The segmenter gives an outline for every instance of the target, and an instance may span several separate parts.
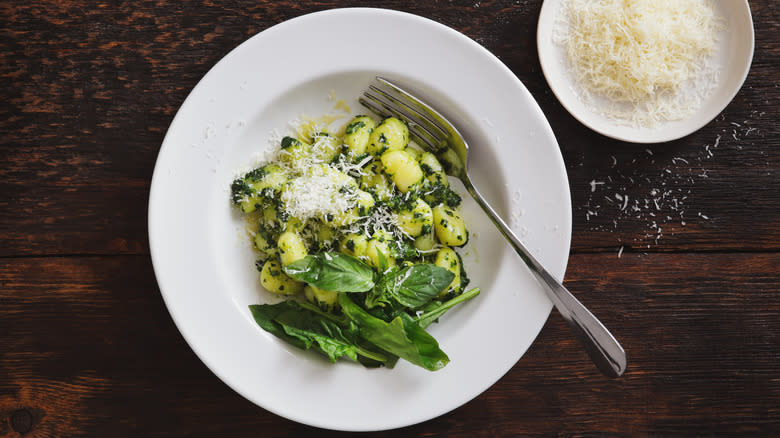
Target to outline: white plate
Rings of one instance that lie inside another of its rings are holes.
[[[620,140],[637,143],[657,143],[678,139],[696,131],[711,121],[725,108],[738,92],[745,80],[751,65],[754,48],[754,32],[751,14],[747,0],[718,0],[714,2],[718,15],[727,19],[726,30],[721,32],[714,60],[715,67],[720,70],[719,85],[701,104],[698,110],[685,119],[660,123],[652,127],[634,127],[609,119],[593,107],[582,102],[578,95],[578,87],[568,69],[565,50],[553,41],[553,33],[562,12],[563,0],[545,0],[540,13],[537,31],[537,44],[540,63],[547,82],[558,99],[571,115],[588,127],[606,136]]]
[[[514,212],[516,229],[539,258],[558,279],[562,279],[568,257],[571,229],[570,195],[563,160],[550,127],[531,95],[507,67],[477,43],[441,24],[409,14],[381,9],[339,9],[303,16],[278,25],[254,36],[228,54],[201,80],[179,110],[163,142],[153,176],[149,210],[149,236],[153,264],[162,294],[178,329],[201,360],[231,388],[263,408],[296,421],[325,428],[357,431],[390,429],[424,421],[450,411],[486,390],[513,366],[535,339],[552,307],[533,278],[470,199],[464,199],[464,214],[473,234],[464,260],[473,284],[482,288],[481,296],[455,309],[429,328],[452,361],[444,369],[432,373],[402,361],[393,369],[367,369],[347,361],[332,365],[314,353],[298,351],[257,327],[246,306],[271,299],[260,287],[241,217],[229,203],[229,185],[236,172],[267,146],[270,130],[283,128],[302,113],[320,115],[332,110],[331,91],[350,102],[354,112],[365,112],[354,100],[377,73],[392,78],[417,91],[461,127],[473,147],[472,171],[475,183],[507,218]]]

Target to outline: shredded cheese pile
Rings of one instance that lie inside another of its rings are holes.
[[[342,190],[346,181],[333,174],[335,169],[356,177],[360,176],[362,167],[371,157],[357,164],[341,161],[330,165],[324,161],[315,153],[289,159],[289,152],[279,147],[283,136],[281,132],[274,130],[269,133],[268,143],[269,147],[265,152],[254,157],[252,166],[238,169],[235,177],[239,177],[252,169],[272,162],[282,167],[290,178],[280,196],[286,212],[290,215],[304,222],[310,219],[339,214],[352,208],[357,204],[354,193]],[[345,115],[326,114],[318,118],[314,118],[304,115],[290,122],[289,133],[310,142],[313,152],[325,147],[328,142],[328,136],[316,134],[327,131],[330,124],[345,117]]]
[[[282,200],[288,213],[302,221],[327,215],[336,215],[349,209],[355,205],[355,196],[342,190],[344,186],[344,181],[337,179],[322,166],[314,166],[306,173],[296,178],[291,179],[287,184],[281,195]]]
[[[616,118],[629,119],[642,125],[652,125],[660,121],[682,119],[697,109],[703,99],[716,86],[717,74],[709,61],[716,49],[717,33],[722,27],[723,20],[716,15],[709,0],[567,0],[564,7],[565,25],[555,38],[564,46],[576,79],[586,90],[586,95],[593,94],[608,98],[614,105],[604,112]],[[694,88],[693,92],[686,91],[685,87]]]

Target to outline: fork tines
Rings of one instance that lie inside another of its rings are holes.
[[[407,122],[411,136],[422,146],[436,152],[447,146],[447,140],[450,133],[435,120],[441,117],[437,112],[416,98],[388,80],[381,77],[376,77],[377,85],[370,85],[359,99],[360,103],[370,110],[383,117],[393,116]]]

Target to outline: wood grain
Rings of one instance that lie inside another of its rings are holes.
[[[440,418],[401,430],[404,436],[447,436],[451,437],[535,435],[594,436],[601,433],[636,436],[703,435],[738,435],[767,436],[779,433],[780,344],[780,291],[777,286],[779,254],[669,254],[641,255],[581,254],[572,257],[566,283],[618,336],[629,353],[629,370],[621,380],[602,377],[590,363],[558,315],[554,313],[525,357],[498,383],[471,402]],[[211,374],[184,343],[162,304],[147,256],[3,259],[0,263],[0,331],[0,401],[0,436],[18,436],[10,427],[10,417],[17,412],[30,412],[32,436],[214,436],[256,436],[259,429],[267,437],[302,436],[316,430],[276,417],[238,396]],[[378,435],[395,436],[397,431]]]
[[[42,5],[34,2],[4,5],[0,22],[6,30],[0,44],[0,73],[4,85],[0,95],[0,228],[0,256],[55,254],[148,254],[145,220],[148,192],[157,150],[176,111],[194,85],[219,58],[248,37],[284,19],[326,8],[363,4],[356,2],[314,2],[304,7],[290,2],[196,4],[122,2],[109,4],[74,3]],[[541,2],[479,2],[442,5],[396,1],[377,4],[423,15],[455,28],[484,45],[505,62],[527,86],[546,113],[562,147],[569,174],[574,216],[573,251],[616,251],[622,244],[626,251],[735,250],[778,250],[780,191],[774,181],[780,167],[780,134],[777,127],[778,74],[780,13],[774,1],[755,2],[756,53],[750,77],[732,104],[714,121],[686,139],[648,148],[612,141],[581,126],[557,102],[543,79],[535,50],[535,24]],[[642,202],[642,214],[621,208],[615,194]],[[653,201],[652,190],[665,194],[658,209],[644,207],[645,200]],[[590,181],[607,182],[592,193]]]
[[[358,1],[169,1],[33,1],[0,3],[0,410],[0,437],[151,436],[342,436],[282,419],[243,399],[216,378],[190,350],[172,322],[158,291],[148,255],[146,212],[151,177],[160,145],[178,107],[209,68],[243,40],[277,23],[310,12],[339,7],[368,5]],[[780,252],[780,136],[779,127],[780,3],[769,0],[750,1],[756,32],[756,50],[750,75],[731,105],[700,131],[677,141],[645,147],[610,140],[583,127],[566,112],[549,90],[538,63],[535,35],[541,0],[447,1],[386,0],[369,4],[415,13],[457,29],[492,51],[521,79],[542,108],[559,141],[569,177],[573,211],[572,250],[566,284],[615,334],[629,352],[629,372],[621,379],[607,380],[594,369],[555,312],[523,359],[492,388],[465,405],[435,420],[377,436],[458,437],[533,436],[780,436]]]

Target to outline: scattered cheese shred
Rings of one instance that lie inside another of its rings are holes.
[[[712,65],[711,58],[715,51],[718,31],[723,28],[723,20],[717,16],[710,0],[566,0],[563,11],[564,23],[555,38],[564,47],[576,79],[585,89],[586,98],[592,93],[611,102],[610,108],[604,110],[605,115],[620,119],[627,119],[641,125],[653,125],[661,121],[682,119],[697,109],[703,99],[717,84],[717,72]]]

